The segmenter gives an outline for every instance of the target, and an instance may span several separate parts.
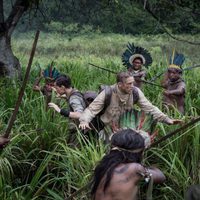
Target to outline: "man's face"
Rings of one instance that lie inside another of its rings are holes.
[[[133,69],[136,70],[140,70],[142,66],[142,63],[141,59],[137,58],[135,60],[134,58],[132,65],[133,63]]]
[[[170,81],[174,82],[180,78],[181,77],[181,73],[176,69],[175,68],[172,68],[168,69],[168,77]]]
[[[53,85],[54,87],[54,82],[52,81],[46,81],[45,86],[46,90],[49,92],[53,91],[52,90]]]
[[[130,94],[132,92],[134,84],[134,79],[132,76],[127,78],[122,82],[119,82],[118,85],[121,91],[127,94]]]
[[[57,94],[61,95],[65,94],[65,87],[64,86],[60,86],[62,87],[55,85],[57,84],[54,84],[54,88],[55,88]]]

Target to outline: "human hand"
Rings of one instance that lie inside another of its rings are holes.
[[[0,136],[0,149],[3,149],[10,141],[11,140],[2,136]]]
[[[91,129],[91,127],[90,127],[88,122],[81,122],[79,126],[79,128],[83,130],[87,129]]]
[[[183,122],[183,120],[175,119],[172,119],[168,120],[167,124],[171,125],[182,124]]]
[[[44,70],[40,70],[40,77],[44,77]]]
[[[170,95],[170,91],[166,90],[164,91],[164,95],[169,96]]]
[[[54,108],[54,110],[58,112],[59,114],[61,110],[59,107],[57,107],[59,106],[53,103],[48,103],[48,107],[50,108]]]

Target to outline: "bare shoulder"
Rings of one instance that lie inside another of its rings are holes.
[[[121,164],[115,168],[114,172],[118,173],[122,173],[126,172],[131,173],[144,172],[145,170],[145,169],[141,164],[137,163],[127,163],[125,164]]]
[[[130,163],[130,170],[137,172],[144,172],[145,170],[144,166],[139,163]]]

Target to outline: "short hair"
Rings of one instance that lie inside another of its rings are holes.
[[[132,77],[130,73],[126,72],[119,72],[117,75],[116,79],[117,83],[122,82],[122,84],[125,80],[126,79],[130,77]]]
[[[58,77],[55,82],[57,86],[61,87],[62,86],[66,87],[67,88],[71,88],[72,86],[71,82],[71,78],[67,75],[62,75]]]

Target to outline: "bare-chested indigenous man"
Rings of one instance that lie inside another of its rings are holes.
[[[165,89],[163,93],[163,103],[167,108],[172,109],[173,107],[177,108],[180,113],[184,114],[185,109],[184,105],[185,93],[185,83],[183,79],[182,78],[182,71],[181,66],[183,63],[185,59],[185,57],[181,54],[175,53],[174,57],[173,55],[170,61],[171,64],[169,65],[168,70],[164,77],[161,84]]]
[[[145,70],[144,70],[142,66],[148,67],[152,62],[152,58],[149,52],[145,49],[141,47],[135,46],[134,45],[129,43],[127,46],[127,48],[123,54],[122,57],[122,61],[124,66],[127,67],[128,72],[134,77],[135,82],[134,86],[141,88],[142,86],[142,80],[144,80],[145,79],[147,74]]]
[[[94,173],[92,183],[91,195],[93,200],[137,200],[138,185],[142,180],[146,179],[147,183],[152,177],[153,183],[163,183],[165,180],[165,176],[160,170],[156,168],[146,167],[141,164],[142,160],[143,153],[145,146],[143,137],[139,134],[131,129],[125,129],[127,130],[122,130],[113,135],[111,141],[111,149],[109,153],[103,157],[103,158],[100,162],[96,167]]]

